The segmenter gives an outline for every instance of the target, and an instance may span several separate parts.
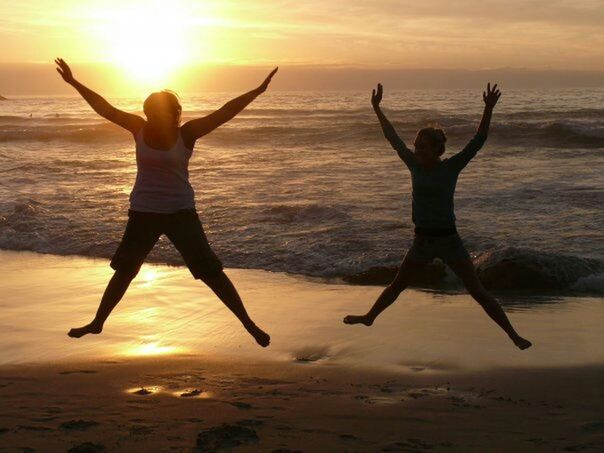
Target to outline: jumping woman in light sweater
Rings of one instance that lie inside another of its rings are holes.
[[[395,278],[382,293],[369,311],[363,315],[349,315],[344,318],[344,323],[371,326],[379,314],[392,304],[409,284],[410,276],[437,257],[441,258],[460,278],[471,295],[494,321],[501,327],[518,348],[523,349],[530,347],[531,343],[516,332],[496,299],[487,292],[478,279],[471,259],[456,230],[453,199],[458,175],[477,153],[486,141],[493,110],[501,94],[496,85],[483,92],[484,112],[476,134],[463,150],[449,158],[441,159],[445,151],[446,136],[441,129],[429,127],[419,130],[414,143],[414,151],[409,150],[379,107],[383,92],[382,85],[378,84],[377,91],[373,89],[371,101],[385,136],[410,171],[412,180],[412,219],[415,225],[415,235],[412,246],[407,252]]]

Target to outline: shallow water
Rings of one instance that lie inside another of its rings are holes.
[[[384,140],[365,92],[291,93],[271,92],[260,98],[232,122],[198,142],[190,166],[191,180],[197,195],[197,207],[213,246],[227,267],[273,270],[319,277],[352,277],[376,267],[386,268],[380,280],[387,279],[387,271],[398,264],[412,238],[410,183],[408,172]],[[494,287],[594,294],[604,293],[604,211],[600,208],[604,202],[604,89],[577,89],[556,91],[506,90],[494,117],[491,137],[479,155],[461,174],[455,202],[459,229],[469,250],[488,267]],[[108,258],[113,254],[125,226],[129,194],[136,172],[131,136],[117,127],[98,118],[82,100],[75,97],[18,98],[0,104],[0,248]],[[482,112],[480,93],[468,90],[438,91],[386,91],[384,106],[403,138],[410,144],[418,128],[437,121],[448,133],[448,154],[459,150],[472,135]],[[232,97],[233,93],[187,96],[184,100],[185,120],[208,112]],[[178,264],[182,261],[169,242],[163,239],[149,257],[151,261]],[[129,111],[139,111],[142,99],[110,98],[117,105]],[[434,287],[446,286],[450,275]]]
[[[318,283],[301,277],[263,271],[236,269],[227,270],[240,292],[253,319],[272,335],[272,345],[265,350],[257,346],[230,312],[202,285],[181,268],[146,264],[109,320],[102,335],[71,339],[66,334],[70,327],[82,325],[92,318],[111,271],[106,261],[18,252],[0,252],[0,272],[3,276],[0,303],[0,364],[76,360],[106,360],[179,354],[199,354],[298,363],[302,366],[339,364],[349,366],[374,367],[404,372],[425,373],[450,372],[503,367],[569,366],[601,363],[604,359],[604,299],[591,297],[532,297],[501,299],[509,315],[519,332],[534,342],[533,348],[520,352],[468,296],[409,290],[369,328],[344,325],[341,321],[346,314],[365,312],[382,288]]]

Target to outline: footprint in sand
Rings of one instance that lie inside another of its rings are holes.
[[[148,395],[152,393],[154,393],[153,392],[145,388],[142,388],[133,392],[132,393],[139,395]]]
[[[90,442],[85,442],[85,443],[75,446],[67,450],[68,453],[104,453],[108,450],[101,444],[97,444]]]
[[[367,404],[374,405],[390,405],[397,404],[400,402],[398,398],[393,397],[377,396],[371,396],[366,399],[362,400]]]
[[[197,417],[187,417],[182,419],[184,421],[192,423],[203,423],[204,421],[204,419]]]
[[[311,346],[309,347],[303,348],[293,353],[293,357],[296,362],[305,363],[312,362],[316,362],[322,359],[327,359],[329,356],[329,348],[325,346]]]
[[[260,419],[244,419],[236,422],[237,425],[248,427],[256,427],[264,425],[264,421]]]
[[[52,421],[57,420],[58,416],[49,416],[35,417],[30,419],[31,421],[38,422],[42,422],[40,423]]]
[[[39,431],[53,431],[53,429],[45,426],[24,425],[20,425],[16,428],[19,430]]]
[[[152,433],[156,429],[152,426],[146,425],[134,425],[130,427],[129,431],[131,435],[147,435]]]
[[[273,385],[283,385],[290,384],[294,383],[290,381],[263,378],[258,377],[248,377],[250,378],[245,378],[241,380],[241,384],[254,385],[270,386]]]
[[[227,424],[205,430],[198,434],[196,444],[195,452],[201,453],[202,452],[227,450],[246,444],[255,443],[259,441],[257,433],[252,429],[244,426]]]
[[[66,375],[79,373],[86,374],[94,374],[99,372],[95,370],[68,370],[66,371],[62,371],[58,373],[61,375]]]
[[[349,440],[355,440],[359,439],[354,435],[350,434],[341,434],[338,436],[342,439]]]
[[[85,420],[80,419],[78,420],[72,420],[65,422],[61,423],[59,427],[65,430],[85,430],[93,426],[99,425],[97,421]]]
[[[248,409],[252,409],[253,406],[251,404],[243,402],[236,401],[234,402],[230,402],[228,403],[238,408],[239,409],[247,410]]]
[[[64,410],[62,408],[54,406],[49,406],[41,409],[43,410],[43,411],[50,414],[58,414],[63,413]]]
[[[191,390],[182,392],[179,396],[185,398],[195,397],[200,395],[202,394],[202,390],[198,389],[195,389]]]
[[[432,444],[421,439],[414,438],[410,438],[405,441],[394,442],[383,447],[380,451],[388,452],[393,451],[409,451],[432,450],[436,446],[450,446],[454,445],[448,442],[444,442],[440,444]]]
[[[142,387],[135,389],[131,389],[127,390],[129,394],[130,393],[136,395],[142,396],[146,396],[152,394],[158,393],[161,391],[161,387],[155,386],[151,386],[149,387]]]

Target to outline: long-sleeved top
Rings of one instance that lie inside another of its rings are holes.
[[[478,152],[486,140],[487,136],[477,133],[470,141],[463,150],[449,158],[441,160],[438,164],[429,171],[422,167],[417,161],[414,153],[403,144],[396,147],[398,154],[410,170],[412,178],[412,219],[416,227],[425,228],[450,229],[455,227],[454,200],[454,194],[459,173]]]

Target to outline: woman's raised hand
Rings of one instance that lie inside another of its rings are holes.
[[[71,70],[67,64],[64,60],[60,58],[55,58],[55,62],[58,66],[56,69],[59,74],[60,74],[64,81],[70,84],[74,82],[74,78]]]
[[[490,108],[494,108],[499,99],[501,95],[501,91],[497,89],[497,84],[495,84],[492,89],[489,82],[487,86],[487,91],[483,92],[483,100],[486,106]]]
[[[273,77],[278,70],[280,68],[276,67],[277,68],[273,69],[263,82],[258,88],[258,91],[261,93],[265,92]]]
[[[371,102],[374,108],[375,108],[379,107],[380,101],[381,103],[383,92],[383,88],[382,86],[379,82],[377,86],[377,92],[376,89],[373,89],[372,92]]]

